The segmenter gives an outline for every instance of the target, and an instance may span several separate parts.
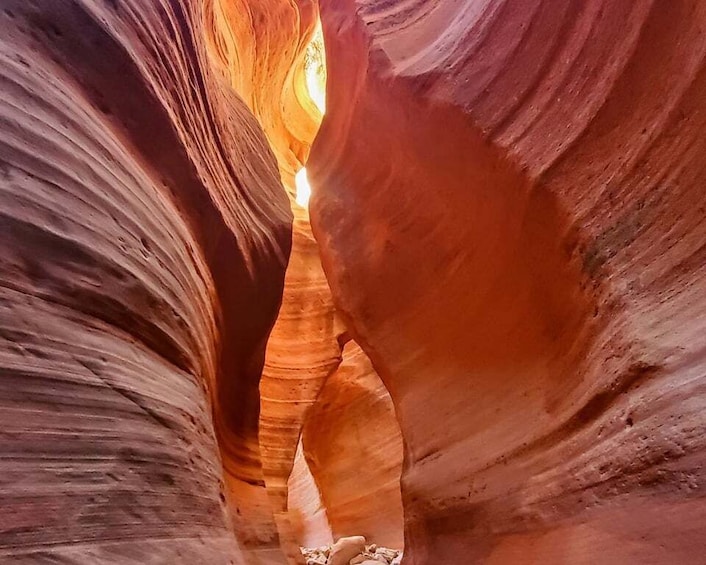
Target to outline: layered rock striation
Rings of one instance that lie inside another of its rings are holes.
[[[340,361],[343,327],[336,317],[305,210],[294,203],[294,175],[304,163],[322,115],[306,89],[305,52],[317,22],[317,6],[313,2],[255,4],[246,2],[98,2],[61,0],[50,5],[7,1],[2,7],[3,130],[2,134],[3,262],[3,385],[7,391],[3,505],[7,512],[0,551],[8,558],[116,561],[170,559],[271,563],[302,560],[288,519],[287,488],[305,414]],[[292,209],[296,218],[291,262],[283,279],[290,250]],[[270,337],[281,300],[283,305]]]
[[[8,0],[0,6],[0,71],[3,99],[0,109],[0,232],[0,305],[3,438],[0,461],[2,521],[0,528],[0,561],[57,560],[77,562],[178,562],[241,563],[242,555],[231,528],[231,516],[238,516],[240,501],[229,497],[237,485],[263,482],[258,443],[259,382],[267,336],[277,314],[291,238],[291,214],[274,159],[260,126],[211,58],[205,38],[210,25],[203,2],[64,1],[30,2]]]
[[[307,47],[319,23],[316,1],[238,0],[4,0],[0,5],[0,494],[0,562],[302,563],[298,545],[325,545],[356,534],[404,552],[403,563],[595,563],[698,563],[706,551],[703,411],[706,182],[706,3],[536,0],[321,1],[328,71],[325,118],[307,89]],[[295,202],[295,175],[305,163],[313,182],[312,214]],[[354,559],[376,559],[360,538]]]
[[[704,551],[704,419],[703,415],[704,327],[704,191],[706,4],[605,1],[591,3],[542,0],[433,1],[392,4],[361,0],[321,3],[329,67],[328,109],[307,166],[313,179],[312,222],[335,303],[392,395],[405,446],[402,493],[405,521],[405,563],[592,563],[599,549],[602,563],[696,563]]]
[[[349,341],[343,349],[343,360],[337,370],[328,378],[315,403],[306,414],[302,431],[302,445],[304,457],[318,489],[334,539],[354,535],[361,535],[371,542],[390,547],[403,548],[403,520],[400,493],[400,479],[403,449],[401,435],[390,397],[382,382],[371,366],[370,360],[355,342]],[[296,500],[308,495],[306,490],[291,492],[290,499]]]

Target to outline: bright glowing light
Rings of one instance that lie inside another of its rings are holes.
[[[296,196],[295,201],[301,206],[307,208],[311,193],[311,189],[307,175],[306,168],[304,167],[295,175]]]
[[[304,65],[304,75],[307,92],[310,99],[322,115],[325,113],[326,103],[326,71],[324,41],[322,29],[319,21],[305,52]],[[302,167],[295,175],[295,200],[302,208],[307,208],[311,194],[311,187],[307,175],[306,167]]]
[[[304,66],[307,90],[311,99],[323,116],[326,108],[326,71],[325,54],[323,34],[320,22],[319,23],[306,50]]]

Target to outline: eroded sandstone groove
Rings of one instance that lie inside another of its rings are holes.
[[[3,237],[3,386],[6,391],[3,506],[6,511],[0,546],[7,558],[142,561],[149,554],[160,560],[278,562],[301,559],[289,521],[287,488],[306,411],[341,362],[346,330],[336,318],[305,210],[294,203],[294,175],[304,164],[321,117],[303,74],[306,50],[318,21],[315,3],[197,1],[101,2],[63,0],[51,3],[6,2],[1,5],[3,105],[2,159]],[[294,243],[286,277],[283,270],[289,258],[294,214]]]
[[[230,484],[258,480],[258,386],[267,335],[278,310],[290,242],[291,216],[275,162],[257,122],[211,61],[204,42],[206,23],[202,2],[7,2],[0,4],[0,70],[3,98],[0,113],[1,232],[2,425],[0,561],[56,559],[111,562],[179,561],[220,563],[241,562],[225,502]]]
[[[593,563],[598,549],[603,563],[697,563],[704,551],[704,471],[703,375],[704,371],[704,272],[704,177],[706,3],[521,1],[509,0],[383,3],[372,0],[321,2],[329,63],[328,112],[311,153],[309,170],[315,186],[311,218],[335,301],[392,395],[406,447],[402,487],[405,521],[405,565],[432,563]]]
[[[706,177],[706,2],[518,0],[320,0],[145,0],[1,0],[0,13],[0,562],[302,564],[301,546],[345,548],[356,562],[404,560],[404,565],[555,563],[700,563],[705,552],[704,433]],[[328,74],[326,115],[306,76],[307,52],[322,25]],[[294,180],[305,165],[313,184],[311,218]],[[327,560],[335,550],[320,549],[306,558]]]

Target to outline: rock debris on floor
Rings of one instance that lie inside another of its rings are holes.
[[[374,544],[368,546],[364,537],[360,536],[340,538],[335,544],[313,548],[300,548],[306,560],[307,565],[400,565],[402,558],[402,551],[378,546]]]

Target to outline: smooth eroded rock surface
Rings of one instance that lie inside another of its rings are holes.
[[[706,71],[705,2],[566,2],[557,0],[415,1],[392,5],[369,0],[321,3],[329,69],[328,109],[308,165],[313,184],[312,221],[335,302],[391,393],[406,446],[402,494],[405,516],[405,563],[593,563],[599,550],[602,563],[697,563],[705,551],[703,374],[706,365],[704,299]]]
[[[7,0],[0,7],[0,75],[3,103],[0,108],[0,381],[2,402],[0,561],[159,562],[239,563],[243,559],[229,522],[240,513],[239,489],[262,480],[258,440],[259,382],[267,336],[278,311],[291,236],[291,215],[275,162],[261,129],[209,53],[204,39],[209,23],[202,1],[81,1],[31,2]]]
[[[307,413],[302,432],[303,453],[319,492],[334,538],[360,534],[370,542],[391,547],[403,547],[403,520],[400,487],[403,451],[402,440],[391,399],[380,378],[373,369],[369,359],[355,342],[349,341],[344,347],[342,364],[328,379],[316,401]],[[295,500],[304,495],[296,492],[292,494]]]
[[[2,0],[0,15],[0,562],[285,564],[304,561],[298,547],[363,534],[316,555],[340,560],[400,562],[400,553],[364,546],[365,539],[404,550],[404,565],[485,563],[646,564],[700,563],[706,551],[704,372],[706,323],[706,1],[540,0],[321,0],[328,66],[327,115],[323,118],[307,88],[304,66],[319,12],[314,0]],[[305,163],[313,183],[312,216],[296,202],[294,176]]]
[[[294,537],[301,547],[320,547],[333,543],[333,538],[325,506],[324,506],[319,489],[304,456],[303,447],[300,440],[297,451],[293,468],[288,481],[287,502],[288,514],[292,527]]]

